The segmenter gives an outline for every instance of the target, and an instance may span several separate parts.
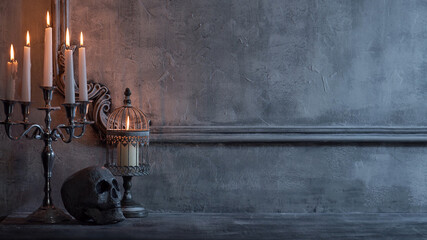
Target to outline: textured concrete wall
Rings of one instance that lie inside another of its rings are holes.
[[[423,125],[427,110],[423,107],[426,100],[424,78],[426,72],[425,59],[427,48],[425,43],[427,17],[425,13],[427,5],[422,1],[245,1],[102,1],[72,1],[71,25],[77,42],[79,30],[87,34],[89,76],[119,90],[129,85],[138,93],[140,106],[149,114],[156,125],[394,125]],[[113,94],[115,104],[122,99],[120,94]]]
[[[300,125],[329,126],[425,126],[426,72],[427,4],[423,1],[303,1],[160,1],[72,0],[71,5],[71,22],[72,42],[78,43],[78,32],[84,31],[87,46],[88,78],[106,84],[112,91],[113,104],[119,105],[125,87],[132,87],[134,103],[148,113],[155,126],[277,126]],[[151,162],[153,171],[149,177],[134,178],[135,197],[144,202],[148,208],[157,211],[251,212],[415,212],[427,210],[427,191],[425,187],[427,176],[426,149],[424,145],[338,144],[319,145],[307,144],[185,144],[157,144],[152,146]],[[42,180],[39,153],[43,143],[28,141],[12,144],[1,131],[0,164],[0,215],[20,208],[31,209],[41,201]],[[33,69],[33,85],[34,107],[41,102],[41,93],[36,87],[41,76],[40,65],[42,61],[44,13],[50,1],[4,1],[0,2],[1,17],[0,32],[0,66],[4,69],[10,36],[20,37],[7,23],[13,18],[20,22],[20,34],[27,26],[38,32],[34,39]],[[67,145],[62,143],[53,144],[58,156],[54,173],[54,196],[59,206],[58,188],[65,178],[77,169],[104,162],[105,151],[94,131],[90,130],[84,138]],[[33,121],[42,121],[41,113],[33,113]],[[63,121],[64,112],[57,112],[54,118]],[[61,104],[62,97],[57,95],[54,102]],[[24,7],[31,2],[35,7]]]

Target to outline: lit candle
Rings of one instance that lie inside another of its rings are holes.
[[[30,102],[31,100],[31,63],[30,50],[31,52],[30,43],[30,38],[28,30],[27,32],[26,41],[26,45],[24,46],[23,67],[22,86],[22,90],[21,95],[22,93],[22,101],[26,102]]]
[[[69,103],[74,104],[75,102],[75,98],[74,79],[73,58],[73,52],[71,48],[70,50],[70,37],[69,30],[67,27],[66,34],[66,40],[65,61],[65,103]]]
[[[139,152],[139,147],[137,142],[135,146],[133,146],[130,142],[125,145],[121,143],[120,143],[117,150],[118,152],[118,165],[121,166],[138,166]],[[127,116],[126,126],[126,130],[129,130],[129,116]]]
[[[9,100],[14,100],[15,96],[15,83],[17,76],[18,63],[14,56],[14,51],[13,44],[11,44],[10,53],[10,60],[7,64],[7,73],[6,92],[6,99]]]
[[[83,34],[81,31],[80,39],[79,58],[79,100],[82,101],[88,101],[87,82],[86,63],[85,47],[83,45]]]
[[[50,27],[50,19],[49,12],[47,12],[47,18],[46,16],[47,23],[47,27],[45,30],[45,35],[44,62],[43,82],[43,86],[48,87],[52,87],[53,76],[52,55],[52,27]]]

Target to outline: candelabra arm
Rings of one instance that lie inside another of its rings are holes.
[[[81,133],[79,135],[75,135],[74,138],[78,139],[82,137],[85,133],[86,129],[86,124],[84,124],[81,126],[78,127],[81,128]]]
[[[18,136],[13,136],[12,131],[12,127],[13,125],[17,125],[20,123],[16,123],[11,122],[7,123],[3,123],[5,124],[5,130],[7,135],[9,139],[14,140],[19,140],[23,137],[25,136],[33,130],[35,130],[33,133],[31,138],[40,139],[42,138],[42,135],[41,135],[44,131],[43,127],[37,124],[34,124],[27,126],[26,130]]]
[[[56,138],[60,138],[63,142],[67,143],[71,142],[73,138],[78,139],[82,137],[85,133],[86,129],[86,125],[94,123],[92,122],[83,122],[83,123],[67,125],[63,124],[58,125],[52,132],[52,135]],[[76,131],[74,130],[78,128],[82,129],[81,130],[80,134],[76,135]],[[60,130],[64,128],[68,137],[66,137],[64,133]]]
[[[74,133],[74,127],[72,126],[68,126],[64,124],[59,124],[54,130],[53,128],[52,134],[55,138],[59,138],[65,143],[69,143],[72,141]],[[61,129],[65,129],[67,133],[68,137],[68,138],[62,133]]]

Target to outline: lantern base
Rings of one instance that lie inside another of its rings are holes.
[[[148,211],[140,204],[132,200],[123,199],[121,202],[121,206],[123,214],[126,218],[143,218],[148,216]]]
[[[68,222],[72,220],[72,218],[61,210],[56,208],[52,205],[53,206],[42,206],[38,209],[32,213],[26,218],[27,222],[47,224],[54,224]]]
[[[133,200],[131,192],[132,182],[132,176],[122,176],[123,178],[124,195],[121,201],[121,206],[123,214],[126,218],[143,218],[148,216],[148,212],[142,205],[138,203]]]

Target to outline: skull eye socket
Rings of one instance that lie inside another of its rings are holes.
[[[101,194],[109,190],[110,188],[110,186],[107,181],[103,180],[99,182],[96,186],[96,190],[98,194]]]
[[[119,189],[118,183],[116,179],[113,179],[112,182],[115,189]]]

